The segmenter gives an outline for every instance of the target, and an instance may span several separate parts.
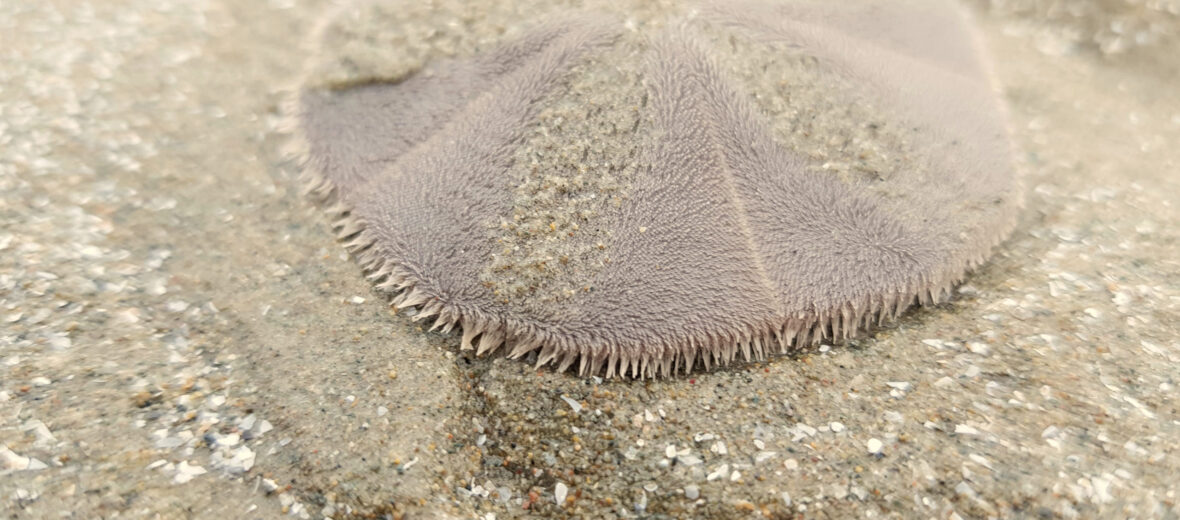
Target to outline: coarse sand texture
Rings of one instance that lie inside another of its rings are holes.
[[[462,328],[462,348],[503,353],[586,375],[654,377],[750,360],[852,335],[896,316],[912,304],[938,302],[1011,231],[1020,202],[1004,116],[973,29],[957,6],[940,2],[769,2],[551,1],[429,2],[384,0],[343,6],[315,35],[318,51],[288,108],[293,149],[309,178],[310,189],[331,213],[339,236],[379,288],[393,293],[393,304],[443,329]]]

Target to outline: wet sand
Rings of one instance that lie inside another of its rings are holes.
[[[302,0],[79,3],[0,3],[0,314],[0,509],[7,518],[254,518],[307,517],[510,518],[532,514],[579,517],[963,517],[1167,517],[1179,515],[1180,419],[1175,365],[1180,361],[1180,214],[1180,96],[1172,85],[1180,73],[1180,54],[1168,40],[1115,54],[1065,38],[1058,24],[996,15],[980,19],[1009,110],[1027,193],[1020,228],[946,305],[913,311],[864,340],[767,362],[657,382],[598,381],[534,370],[522,363],[460,355],[458,334],[427,333],[404,316],[393,315],[330,234],[325,217],[300,195],[291,170],[279,159],[278,104],[306,59],[305,35],[330,5]]]

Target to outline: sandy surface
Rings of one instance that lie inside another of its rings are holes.
[[[329,5],[304,0],[76,1],[0,2],[0,510],[6,518],[319,518],[325,517],[508,518],[536,513],[593,517],[1016,517],[1180,517],[1180,406],[1177,399],[1180,314],[1180,144],[1179,51],[1171,38],[1144,39],[1141,48],[1091,43],[1061,25],[997,15],[982,20],[1008,104],[1029,195],[1020,229],[947,305],[912,312],[871,338],[773,362],[661,382],[604,382],[536,371],[516,361],[472,359],[457,354],[458,335],[431,334],[388,310],[332,238],[323,217],[299,196],[290,172],[278,161],[277,104],[304,60],[303,36]]]

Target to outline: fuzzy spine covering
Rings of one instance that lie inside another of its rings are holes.
[[[430,331],[451,332],[457,325],[462,331],[460,350],[474,350],[478,357],[503,352],[509,359],[519,359],[536,352],[535,368],[551,365],[560,373],[575,367],[579,376],[647,378],[671,377],[678,373],[687,374],[699,367],[705,370],[727,366],[740,359],[746,362],[766,360],[771,355],[788,353],[817,345],[826,340],[847,340],[860,333],[894,320],[912,305],[934,305],[948,300],[954,286],[990,256],[990,250],[1000,243],[1014,224],[1014,220],[993,237],[988,251],[962,264],[946,268],[940,277],[912,282],[905,290],[858,302],[847,302],[840,307],[818,313],[798,315],[769,330],[750,330],[740,337],[691,338],[681,345],[665,345],[638,353],[624,352],[617,348],[595,351],[573,344],[570,340],[543,333],[521,321],[486,315],[473,308],[463,308],[448,301],[444,295],[430,294],[421,288],[420,279],[409,267],[375,249],[376,238],[371,235],[364,220],[351,214],[351,209],[337,198],[335,185],[309,164],[306,144],[297,125],[298,103],[295,95],[283,104],[287,120],[281,127],[289,140],[284,154],[287,161],[297,166],[304,195],[316,203],[327,215],[337,239],[353,257],[376,288],[389,298],[389,305],[397,311],[413,308],[417,310],[411,321],[435,318]]]
[[[414,308],[413,322],[434,318],[432,329],[446,333],[458,326],[462,331],[460,350],[473,350],[478,357],[502,352],[512,360],[535,354],[535,367],[552,366],[560,373],[575,367],[578,375],[646,379],[691,373],[695,369],[709,370],[739,361],[762,361],[773,355],[800,351],[827,341],[842,341],[893,320],[915,304],[927,306],[944,302],[968,273],[980,267],[1016,225],[1016,211],[1009,213],[1002,224],[980,241],[989,245],[968,258],[946,265],[935,275],[919,275],[890,292],[843,303],[836,307],[797,314],[769,327],[703,337],[690,337],[676,344],[666,343],[632,352],[610,345],[602,347],[577,344],[573,338],[558,335],[523,320],[487,314],[473,305],[465,305],[427,291],[420,271],[380,250],[366,222],[338,197],[337,188],[309,159],[309,147],[300,125],[299,81],[281,105],[283,120],[278,130],[288,138],[283,153],[285,163],[296,165],[305,195],[326,212],[337,238],[358,263],[369,280],[389,299],[389,305],[397,311]],[[1017,182],[1015,208],[1023,206],[1021,185]]]

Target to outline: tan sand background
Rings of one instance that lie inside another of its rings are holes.
[[[459,356],[457,335],[426,334],[376,297],[278,159],[278,104],[306,58],[305,35],[331,5],[314,0],[68,1],[26,2],[0,1],[0,513],[6,518],[316,518],[328,517],[511,518],[535,513],[595,518],[659,517],[1116,517],[1163,518],[1180,516],[1180,335],[1180,88],[1176,2],[999,2],[977,8],[1011,117],[1028,195],[1020,229],[947,305],[916,311],[870,338],[786,359],[660,382],[605,382],[535,371],[521,363]]]

